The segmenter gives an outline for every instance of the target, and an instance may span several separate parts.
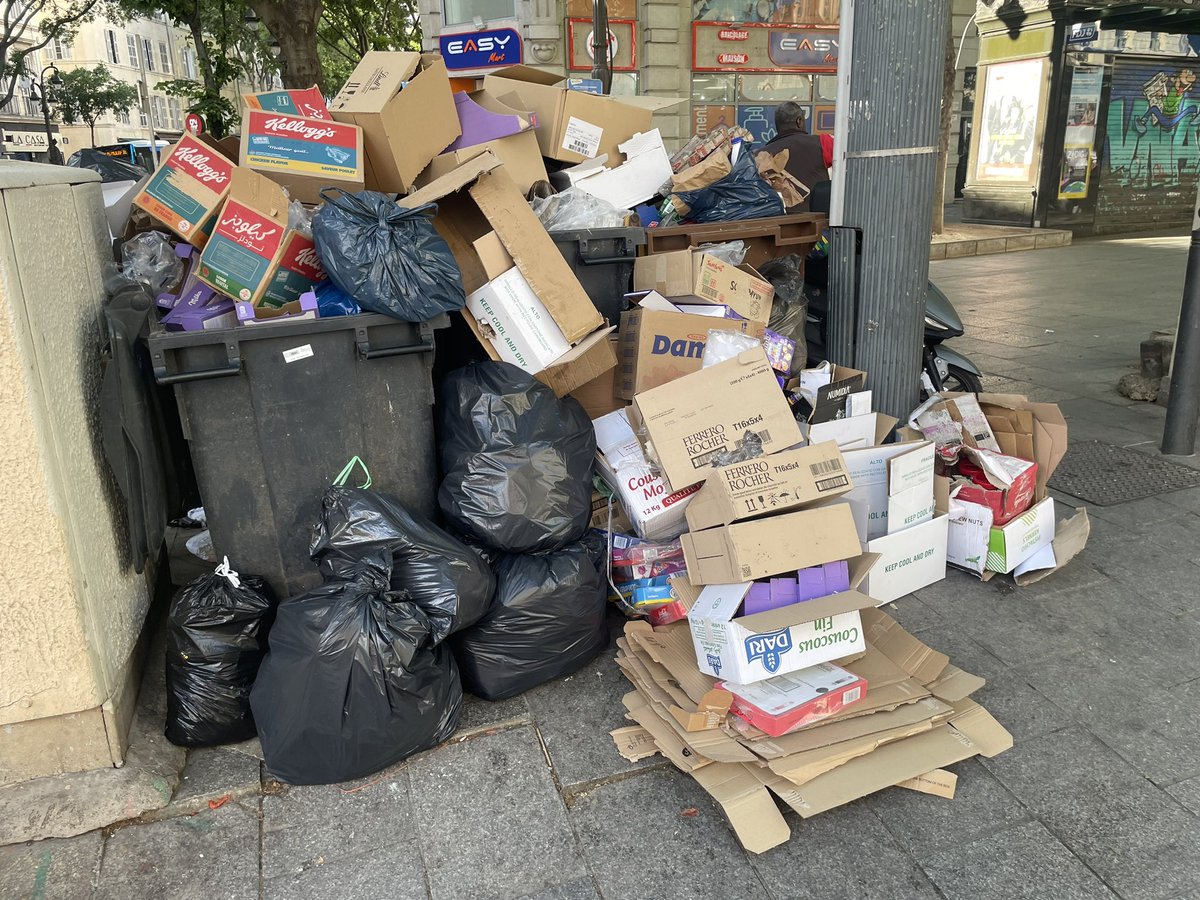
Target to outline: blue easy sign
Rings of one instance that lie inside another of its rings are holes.
[[[770,30],[768,53],[771,62],[778,66],[792,68],[804,68],[835,71],[838,59],[838,31],[834,29],[789,29],[789,30]]]
[[[456,71],[503,67],[522,63],[522,42],[516,29],[505,28],[478,32],[439,36],[439,48],[448,70]]]

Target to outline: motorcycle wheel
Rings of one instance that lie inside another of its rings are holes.
[[[975,374],[955,365],[948,365],[948,376],[943,381],[943,390],[947,392],[980,393],[983,389],[981,378]]]

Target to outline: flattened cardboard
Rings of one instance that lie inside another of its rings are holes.
[[[131,202],[195,247],[203,248],[209,237],[217,215],[229,192],[235,164],[213,148],[186,133],[177,144],[162,159],[158,168]]]
[[[868,755],[854,759],[796,789],[790,806],[806,818],[923,774],[932,768],[943,767],[976,755],[993,756],[1012,746],[1012,737],[992,716],[969,699],[950,721],[929,731],[888,744]]]
[[[657,461],[671,486],[675,488],[705,480],[717,454],[740,446],[750,431],[757,435],[764,453],[785,449],[801,442],[799,430],[762,348],[754,348],[731,359],[635,396],[631,423],[645,428],[644,443],[652,444],[654,452],[646,455]]]
[[[647,308],[622,312],[620,322],[620,371],[618,383],[619,397],[631,401],[637,393],[654,388],[701,369],[703,355],[710,330],[734,331],[762,338],[765,327],[762,323],[720,318]]]
[[[629,717],[652,735],[656,744],[663,755],[682,771],[694,774],[698,770],[713,763],[712,761],[702,757],[686,746],[673,730],[654,712],[646,698],[636,690],[625,694],[621,701],[629,712]]]
[[[688,507],[687,520],[691,530],[696,531],[741,520],[798,509],[821,500],[846,494],[854,488],[845,461],[835,443],[827,442],[802,448],[783,451],[713,471]]]
[[[311,204],[321,203],[322,188],[335,187],[351,192],[362,190],[364,185],[363,134],[358,126],[325,119],[308,118],[248,108],[244,117],[240,155],[243,166],[269,175],[272,180],[288,190],[291,199]]]
[[[692,773],[697,781],[721,807],[743,847],[751,852],[759,854],[787,842],[791,835],[790,828],[768,791],[757,778],[744,765],[730,764],[714,764]]]
[[[850,506],[846,504],[835,504],[830,506],[781,514],[775,517],[745,521],[689,533],[681,537],[689,580],[696,585],[730,584],[762,578],[856,556],[862,551]]]
[[[435,156],[443,152],[462,132],[444,62],[437,53],[423,55],[415,52],[368,51],[361,59],[345,84],[328,106],[335,121],[351,123],[361,127],[367,156],[366,187],[371,190],[402,193],[412,191],[417,177]]]
[[[509,175],[522,193],[526,194],[535,182],[548,180],[548,175],[538,147],[536,136],[532,131],[524,131],[513,135],[445,152],[435,156],[415,180],[415,188],[424,187],[482,153],[488,152],[500,159]]]
[[[1085,548],[1090,532],[1090,523],[1086,509],[1079,509],[1075,515],[1056,524],[1056,533],[1052,545],[1056,562],[1053,568],[1037,570],[1015,576],[1015,581],[1018,586],[1026,586],[1034,583],[1062,568]]]
[[[660,752],[652,735],[644,728],[640,726],[625,726],[609,732],[620,755],[629,762],[637,762]]]
[[[928,773],[900,782],[896,786],[919,792],[941,797],[947,799],[953,799],[958,779],[958,775],[945,769],[936,769]]]
[[[865,610],[862,617],[865,635],[870,644],[884,654],[903,670],[923,684],[930,684],[942,675],[949,663],[948,656],[929,647],[907,631],[891,616],[881,610]]]

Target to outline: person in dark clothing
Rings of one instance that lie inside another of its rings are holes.
[[[803,107],[791,100],[778,105],[775,112],[777,136],[762,148],[775,155],[786,149],[790,152],[785,170],[812,191],[817,185],[830,180],[820,136],[809,134]],[[788,213],[810,211],[807,199],[803,204],[787,209]]]
[[[47,162],[54,165],[65,165],[65,159],[56,139],[51,138],[50,143]]]

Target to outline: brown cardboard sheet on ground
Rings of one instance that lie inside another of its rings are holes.
[[[953,703],[964,699],[983,687],[986,682],[982,677],[968,673],[951,664],[946,667],[938,678],[928,684],[929,690],[933,696],[947,703]]]
[[[654,738],[646,729],[639,725],[620,727],[609,732],[620,755],[629,762],[636,762],[654,755],[660,752]]]
[[[675,733],[653,710],[644,696],[635,690],[624,695],[622,702],[627,710],[630,718],[652,735],[657,746],[664,756],[683,772],[693,773],[698,769],[711,764],[711,760],[700,756],[684,744]]]
[[[745,765],[715,763],[692,773],[695,779],[721,807],[743,847],[754,853],[762,853],[789,840],[791,835],[790,828],[765,786]]]
[[[932,649],[903,629],[895,619],[878,609],[863,610],[862,616],[864,633],[867,641],[885,654],[907,672],[923,684],[928,685],[937,679],[949,663],[948,656]]]
[[[1015,584],[1023,587],[1037,582],[1061,569],[1085,548],[1090,534],[1090,521],[1086,509],[1079,509],[1073,517],[1057,522],[1055,535],[1052,545],[1056,561],[1055,567],[1037,570],[1014,576]]]
[[[769,769],[797,785],[802,785],[855,759],[867,755],[888,744],[931,730],[949,720],[954,715],[952,711],[901,724],[869,734],[816,749],[791,754],[786,757],[769,762]]]
[[[746,771],[756,774],[792,808],[803,817],[807,818],[938,768],[978,755],[990,757],[1012,747],[1012,737],[985,709],[968,699],[959,705],[950,721],[929,731],[888,744],[869,754],[853,760],[798,787],[771,772],[769,777],[756,767],[746,766]]]
[[[755,762],[757,757],[733,738],[718,729],[689,732],[669,713],[666,707],[652,700],[639,681],[635,682],[649,715],[655,716],[668,727],[682,745],[698,756],[717,762]],[[645,722],[639,718],[638,722],[649,729]],[[626,671],[627,678],[630,672]]]
[[[677,623],[657,632],[645,622],[632,621],[626,624],[625,634],[640,646],[655,662],[664,667],[693,701],[699,703],[714,689],[717,679],[701,672],[696,664],[689,628],[686,623]]]
[[[617,658],[618,667],[655,702],[665,707],[672,717],[687,731],[700,731],[719,728],[728,713],[732,698],[728,692],[712,689],[694,701],[681,689],[673,675],[664,667],[652,659],[641,647],[623,638],[617,641],[620,649]]]
[[[958,778],[957,774],[944,769],[937,769],[923,775],[900,782],[896,786],[919,792],[941,797],[948,799],[953,799],[956,789]]]

